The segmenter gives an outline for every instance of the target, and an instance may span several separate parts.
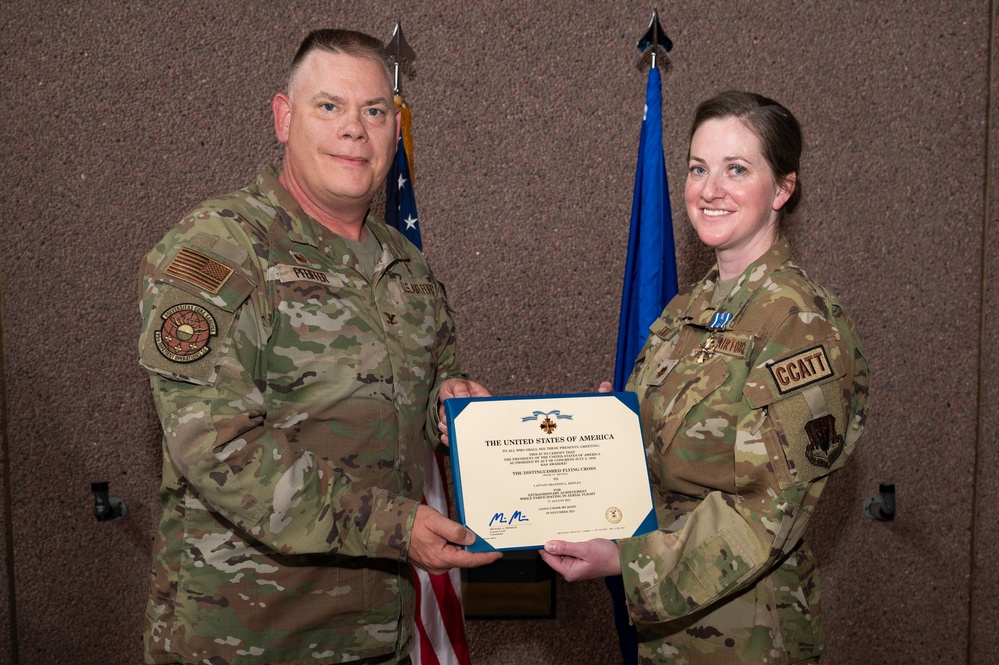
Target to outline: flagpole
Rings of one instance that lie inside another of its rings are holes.
[[[657,58],[661,49],[664,51],[663,56],[665,59],[667,53],[672,50],[673,44],[669,37],[667,36],[660,23],[658,13],[658,9],[656,8],[646,32],[640,39],[637,44],[638,51],[644,55],[639,66],[644,60],[647,53],[651,53],[651,68],[658,68]]]
[[[415,646],[409,657],[414,665],[469,665],[469,650],[464,628],[460,575],[456,568],[442,575],[433,575],[413,566],[416,601],[415,623],[416,633]],[[403,76],[413,77],[416,54],[406,41],[402,31],[401,20],[398,20],[385,50],[393,63],[393,88],[396,106],[400,112],[400,130],[396,156],[386,181],[385,223],[397,229],[418,248],[423,250],[413,182],[413,150],[410,109],[402,93],[401,82]],[[428,441],[424,441],[425,477],[422,502],[444,515],[449,516],[449,499],[442,455],[433,451]]]
[[[401,20],[398,20],[385,50],[393,65],[393,83],[396,108],[399,112],[400,128],[396,157],[390,169],[386,183],[385,223],[397,229],[418,248],[422,251],[422,240],[417,218],[414,184],[414,154],[411,127],[411,114],[409,106],[402,93],[401,86],[403,75],[411,78],[416,74],[412,64],[416,58],[415,53],[406,40],[401,27]]]
[[[650,64],[647,80],[644,115],[641,128],[619,322],[617,352],[615,362],[614,391],[624,390],[637,357],[645,343],[650,327],[677,291],[677,284],[671,208],[662,142],[662,102],[660,56],[663,64],[669,64],[666,54],[674,46],[662,28],[656,8],[645,33],[636,45],[640,53],[639,69],[643,69],[646,62]],[[630,665],[637,661],[638,642],[637,631],[630,621],[621,576],[606,577],[606,584],[611,596],[623,664]]]
[[[672,49],[672,42],[662,29],[656,9],[646,32],[636,46],[642,55],[639,66],[652,60],[656,66],[649,69],[634,188],[631,219],[623,285],[614,378],[614,390],[623,390],[648,333],[648,329],[677,290],[671,209],[662,143],[662,116],[661,65],[669,63],[664,53]],[[661,60],[656,55],[661,48],[663,52]]]

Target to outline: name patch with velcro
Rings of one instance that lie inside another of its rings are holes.
[[[299,282],[308,282],[335,287],[345,287],[344,278],[338,274],[304,267],[285,264],[275,264],[268,267],[266,275],[267,281],[274,281],[284,284]]]

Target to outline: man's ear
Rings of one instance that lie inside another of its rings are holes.
[[[291,102],[289,97],[283,93],[277,93],[272,100],[272,108],[274,120],[274,128],[277,139],[283,144],[287,143],[290,131],[291,113]]]

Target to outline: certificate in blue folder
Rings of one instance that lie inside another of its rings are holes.
[[[477,535],[477,541],[466,549],[476,552],[539,549],[550,539],[581,541],[597,538],[615,539],[644,534],[657,528],[636,396],[630,392],[611,393],[447,399],[444,404],[448,421],[450,453],[459,521]]]

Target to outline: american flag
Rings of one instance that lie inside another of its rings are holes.
[[[387,224],[399,230],[418,248],[422,250],[422,244],[412,178],[412,160],[411,115],[408,105],[400,94],[395,95],[395,105],[401,112],[401,130],[394,163],[387,177],[386,188],[386,203],[385,216]]]
[[[443,575],[432,575],[414,566],[417,600],[416,620],[417,638],[411,657],[414,665],[469,665],[470,661],[460,594],[460,574],[456,568]],[[412,178],[412,156],[411,113],[402,95],[396,94],[394,103],[401,112],[401,130],[395,161],[387,177],[385,218],[388,225],[398,229],[415,245],[422,250],[422,245]],[[442,456],[431,449],[429,443],[425,443],[425,484],[422,502],[445,515],[449,514],[449,503]]]

